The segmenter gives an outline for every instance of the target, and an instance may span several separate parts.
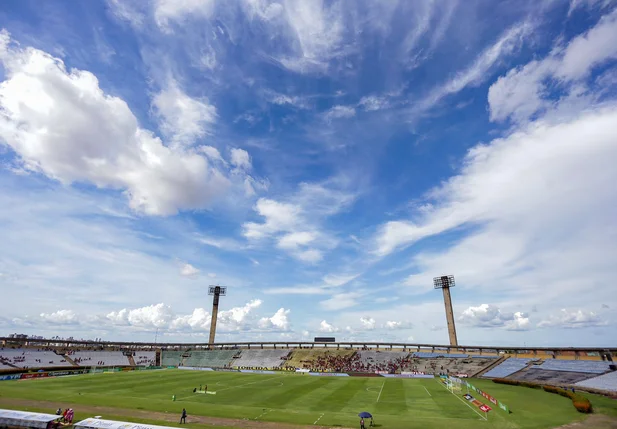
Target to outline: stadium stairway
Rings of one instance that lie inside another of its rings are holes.
[[[133,367],[137,366],[136,365],[135,361],[133,356],[129,355],[130,356],[127,356],[129,361],[129,365]]]
[[[67,362],[73,366],[77,367],[80,365],[78,365],[73,361],[69,355],[62,355]]]

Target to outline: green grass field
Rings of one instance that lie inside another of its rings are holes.
[[[435,379],[399,379],[344,377],[319,377],[291,374],[261,375],[215,372],[171,370],[95,374],[46,379],[0,382],[0,408],[26,409],[52,412],[58,407],[74,407],[78,418],[91,417],[97,413],[106,418],[177,426],[176,422],[182,408],[187,408],[189,427],[212,427],[217,421],[206,422],[198,417],[240,419],[244,423],[225,422],[226,426],[251,427],[262,425],[258,422],[279,422],[283,426],[291,424],[337,427],[359,427],[357,413],[361,411],[370,411],[375,417],[375,424],[383,428],[550,428],[583,419],[568,399],[539,390],[495,384],[486,380],[474,380],[474,384],[510,406],[513,412],[509,415],[498,409],[491,410],[486,421],[458,395],[453,395]],[[209,391],[216,391],[216,395],[194,394],[192,389],[206,383]],[[603,398],[603,409],[608,414],[617,414],[617,406]],[[174,394],[177,398],[176,402],[171,401]]]

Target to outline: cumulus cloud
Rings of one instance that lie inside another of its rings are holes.
[[[238,169],[246,171],[250,170],[252,166],[249,154],[248,152],[242,149],[238,148],[232,148],[231,151],[231,156],[230,161],[233,166]]]
[[[143,328],[164,328],[169,326],[174,319],[174,314],[170,306],[161,303],[134,309],[125,309],[108,313],[105,317],[114,324],[121,325],[128,325]]]
[[[553,327],[562,328],[582,328],[604,326],[608,324],[601,316],[591,311],[562,309],[559,313],[550,316],[549,318],[538,323],[538,327],[543,328]]]
[[[529,319],[527,314],[522,312],[510,313],[503,313],[497,306],[488,304],[481,304],[480,306],[474,307],[469,307],[459,316],[458,320],[463,323],[479,327],[503,327],[509,330],[527,330],[531,327]]]
[[[390,330],[407,329],[412,328],[413,326],[410,322],[406,321],[386,321],[384,325],[384,327]]]
[[[592,70],[617,58],[617,45],[613,42],[617,37],[617,9],[611,13],[601,18],[597,25],[571,40],[565,47],[555,46],[549,55],[541,60],[535,60],[523,66],[510,70],[506,75],[501,77],[490,87],[488,97],[491,121],[502,121],[509,118],[516,122],[520,122],[526,120],[536,113],[546,113],[546,109],[553,109],[574,103],[579,98],[587,95],[588,89],[585,81]]]
[[[321,332],[326,333],[332,333],[337,332],[340,330],[334,326],[330,324],[325,320],[322,320],[318,329],[320,333]]]
[[[367,330],[371,330],[375,329],[375,325],[376,325],[375,319],[374,319],[369,316],[364,316],[360,318],[360,322],[361,322],[363,328]]]
[[[184,263],[186,264],[183,264],[181,269],[180,274],[185,277],[194,278],[198,276],[200,272],[200,270],[188,263]]]
[[[76,313],[71,310],[59,310],[52,313],[41,313],[40,318],[47,323],[63,325],[63,324],[67,324],[71,325],[79,323],[79,319]]]
[[[290,310],[285,308],[281,308],[271,317],[265,317],[259,320],[259,327],[263,329],[274,330],[286,331],[290,329],[290,323],[288,317]]]
[[[211,313],[203,308],[195,308],[191,313],[178,315],[166,304],[160,303],[153,305],[131,309],[125,309],[110,312],[102,317],[96,316],[87,320],[91,322],[94,320],[99,328],[105,328],[106,323],[115,326],[124,326],[144,330],[164,329],[171,333],[206,333],[210,330]],[[261,300],[255,299],[243,305],[226,310],[219,311],[217,322],[217,331],[224,333],[232,333],[256,331],[290,331],[290,323],[288,317],[290,310],[281,308],[271,317],[259,317],[254,313],[262,304]],[[59,312],[51,315],[40,315],[45,320],[67,318],[71,313],[74,320],[79,317],[72,312],[67,314]]]
[[[224,166],[215,166],[199,147],[182,149],[167,146],[150,131],[140,128],[136,118],[122,99],[104,93],[96,77],[90,72],[76,69],[68,70],[61,60],[37,49],[23,49],[12,44],[7,31],[0,34],[0,57],[5,69],[5,79],[0,85],[0,137],[18,156],[19,168],[44,174],[63,183],[88,182],[98,187],[121,190],[126,194],[132,209],[151,215],[171,215],[183,210],[205,208],[233,184]],[[193,104],[172,88],[172,94],[163,93],[155,102],[163,120],[163,129],[167,129],[174,139],[190,141],[203,132],[203,122],[212,117],[213,110],[200,104]],[[186,117],[173,114],[177,97],[183,101]]]
[[[262,218],[262,222],[244,222],[243,227],[243,235],[248,239],[254,241],[269,239],[275,240],[277,247],[288,252],[297,259],[304,262],[315,263],[322,260],[324,251],[333,248],[336,244],[336,240],[323,231],[320,224],[325,218],[339,212],[349,205],[356,196],[335,188],[328,183],[324,184],[312,183],[301,183],[296,193],[288,197],[277,200],[269,198],[259,198],[254,207],[256,214]]]

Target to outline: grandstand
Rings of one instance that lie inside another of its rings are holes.
[[[534,360],[530,358],[508,358],[497,366],[493,368],[482,376],[485,378],[504,378],[521,370],[525,368],[530,361]]]
[[[447,375],[472,376],[478,373],[496,361],[494,357],[467,357],[470,355],[454,354],[430,354],[430,357],[424,357],[424,354],[420,354],[414,353],[405,368],[408,371],[422,372],[426,374]],[[441,356],[439,358],[433,355]]]
[[[76,351],[68,355],[78,366],[97,366],[130,366],[131,364],[128,357],[124,355],[122,351]]]
[[[508,376],[509,379],[532,382],[542,384],[547,384],[570,385],[587,379],[591,376],[588,374],[579,372],[559,371],[538,369],[540,367],[530,367],[532,368],[525,369]]]
[[[156,351],[138,351],[133,358],[136,366],[152,366],[156,365]]]
[[[234,359],[231,365],[238,368],[245,367],[255,367],[276,368],[280,367],[291,352],[291,349],[246,349],[248,350],[243,350],[238,358]]]
[[[350,358],[356,351],[349,349],[328,349],[315,349],[298,349],[293,352],[289,360],[285,363],[285,367],[298,368],[312,369],[320,359],[328,359],[329,357],[338,358],[336,357],[345,358]]]
[[[617,392],[617,372],[611,372],[610,356],[617,356],[617,349],[536,349],[512,349],[502,350],[492,347],[467,348],[459,346],[455,349],[442,346],[372,343],[269,343],[219,344],[209,350],[204,344],[161,344],[157,351],[152,344],[128,343],[92,343],[72,341],[40,340],[28,345],[28,339],[0,338],[0,373],[16,373],[58,367],[65,369],[72,367],[130,367],[141,366],[237,368],[307,369],[318,372],[345,372],[358,374],[416,372],[434,375],[450,375],[489,378],[503,378],[545,384],[602,390],[608,392]]]
[[[184,352],[176,350],[162,350],[161,355],[161,366],[183,366],[183,356]]]
[[[608,373],[595,377],[576,383],[576,386],[589,388],[601,390],[606,391],[617,392],[617,370],[612,372]]]
[[[190,356],[184,358],[184,365],[190,367],[205,367],[220,368],[231,367],[232,358],[241,352],[238,350],[192,350],[186,353]]]
[[[55,352],[47,350],[31,349],[10,349],[2,348],[0,351],[0,360],[3,360],[5,366],[10,365],[14,367],[25,369],[30,368],[61,367],[72,366],[72,364],[68,362],[64,356],[56,354]]]
[[[583,373],[598,374],[604,373],[610,370],[609,366],[609,362],[601,361],[571,360],[548,359],[544,361],[539,367],[544,370],[557,371],[567,371]]]

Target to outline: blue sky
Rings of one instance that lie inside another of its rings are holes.
[[[208,284],[228,285],[230,293],[222,300],[219,339],[307,339],[327,333],[342,339],[447,343],[442,296],[432,289],[432,277],[452,273],[458,281],[453,296],[460,344],[606,345],[614,341],[615,301],[610,280],[615,276],[617,175],[617,3],[603,0],[489,2],[445,0],[418,2],[202,0],[44,2],[5,1],[0,9],[0,287],[2,291],[1,331],[92,338],[153,340],[155,333],[168,340],[206,341],[209,324]]]

